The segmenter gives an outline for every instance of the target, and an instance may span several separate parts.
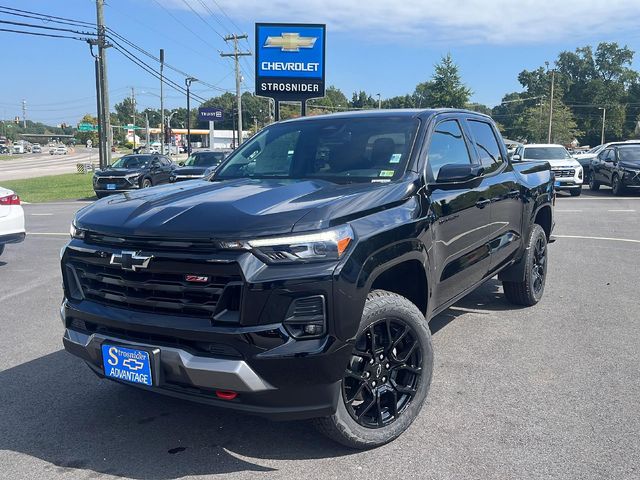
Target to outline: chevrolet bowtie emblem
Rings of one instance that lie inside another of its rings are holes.
[[[119,254],[115,253],[111,256],[110,264],[115,265],[119,265],[123,270],[136,271],[139,269],[145,269],[148,267],[149,263],[153,256],[142,256],[135,252],[131,251],[124,251]]]
[[[301,37],[299,33],[283,33],[279,36],[267,36],[264,47],[279,48],[284,52],[298,52],[302,48],[313,48],[313,47],[318,37]]]

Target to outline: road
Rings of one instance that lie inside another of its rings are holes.
[[[29,235],[24,244],[8,246],[0,262],[0,469],[4,478],[18,479],[115,478],[152,479],[197,478],[253,479],[408,478],[461,479],[636,479],[640,477],[640,324],[638,314],[638,273],[640,269],[640,198],[618,198],[606,191],[590,196],[557,199],[557,241],[550,246],[550,267],[544,300],[532,309],[515,309],[506,303],[496,280],[489,283],[437,317],[431,324],[436,358],[433,383],[427,403],[413,426],[397,440],[374,451],[350,452],[318,435],[308,422],[277,423],[160,396],[98,379],[82,363],[61,349],[62,328],[57,311],[61,297],[58,251],[66,243],[69,220],[82,203],[25,205]]]
[[[97,166],[99,162],[97,149],[88,149],[85,147],[76,147],[66,155],[51,155],[47,152],[49,147],[43,147],[43,153],[37,154],[16,154],[14,159],[0,161],[0,182],[8,180],[12,180],[77,172],[76,163],[93,163]]]

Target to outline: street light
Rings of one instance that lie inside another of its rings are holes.
[[[598,109],[603,111],[602,120],[601,140],[601,145],[604,145],[605,141],[605,127],[606,111],[606,107],[599,107]]]
[[[167,119],[167,126],[170,133],[171,130],[171,125],[170,127],[172,117],[177,113],[177,109],[176,111],[171,112]],[[169,143],[168,147],[169,155],[171,154],[171,148],[170,150],[171,143],[169,138]],[[163,137],[164,135],[164,130],[162,133]],[[161,153],[164,154],[164,152]]]
[[[190,87],[191,83],[198,80],[193,77],[188,77],[185,79],[185,83],[187,91],[187,154],[190,155],[191,153],[190,128]]]
[[[381,109],[381,95],[382,94],[378,93],[376,95],[378,98],[378,109]]]

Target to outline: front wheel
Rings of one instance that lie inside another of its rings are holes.
[[[525,277],[521,282],[503,281],[503,287],[506,298],[509,302],[517,305],[530,306],[537,304],[543,295],[545,285],[547,268],[547,238],[545,233],[540,225],[534,223],[529,239],[525,253],[522,261],[525,262]]]
[[[589,175],[589,187],[591,191],[598,191],[600,187],[600,183],[595,180],[593,173]]]
[[[4,244],[0,244],[0,254],[1,256],[5,248],[5,245]]]
[[[420,411],[428,393],[431,381],[433,366],[433,353],[430,331],[424,316],[412,302],[397,294],[381,290],[375,290],[370,293],[367,298],[351,358],[343,379],[337,409],[332,416],[315,420],[316,427],[330,438],[350,448],[363,449],[377,447],[395,439],[410,426]]]
[[[580,188],[576,188],[578,189],[574,189],[570,190],[570,195],[574,197],[580,196],[581,194],[582,189]]]
[[[612,178],[612,191],[615,196],[619,196],[623,195],[625,190],[620,178],[617,174],[614,174]]]
[[[143,189],[144,188],[148,188],[152,186],[152,182],[151,179],[147,178],[144,178],[141,185]]]

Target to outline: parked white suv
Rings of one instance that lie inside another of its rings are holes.
[[[20,202],[20,198],[13,191],[0,187],[0,256],[4,250],[6,244],[11,243],[18,243],[23,241],[25,237],[25,227],[24,212]]]
[[[556,190],[568,191],[573,196],[580,196],[584,179],[584,172],[583,168],[577,160],[570,155],[566,148],[561,145],[553,144],[527,144],[518,147],[515,152],[512,158],[513,161],[525,161],[548,162],[555,176],[555,180],[554,185]]]

